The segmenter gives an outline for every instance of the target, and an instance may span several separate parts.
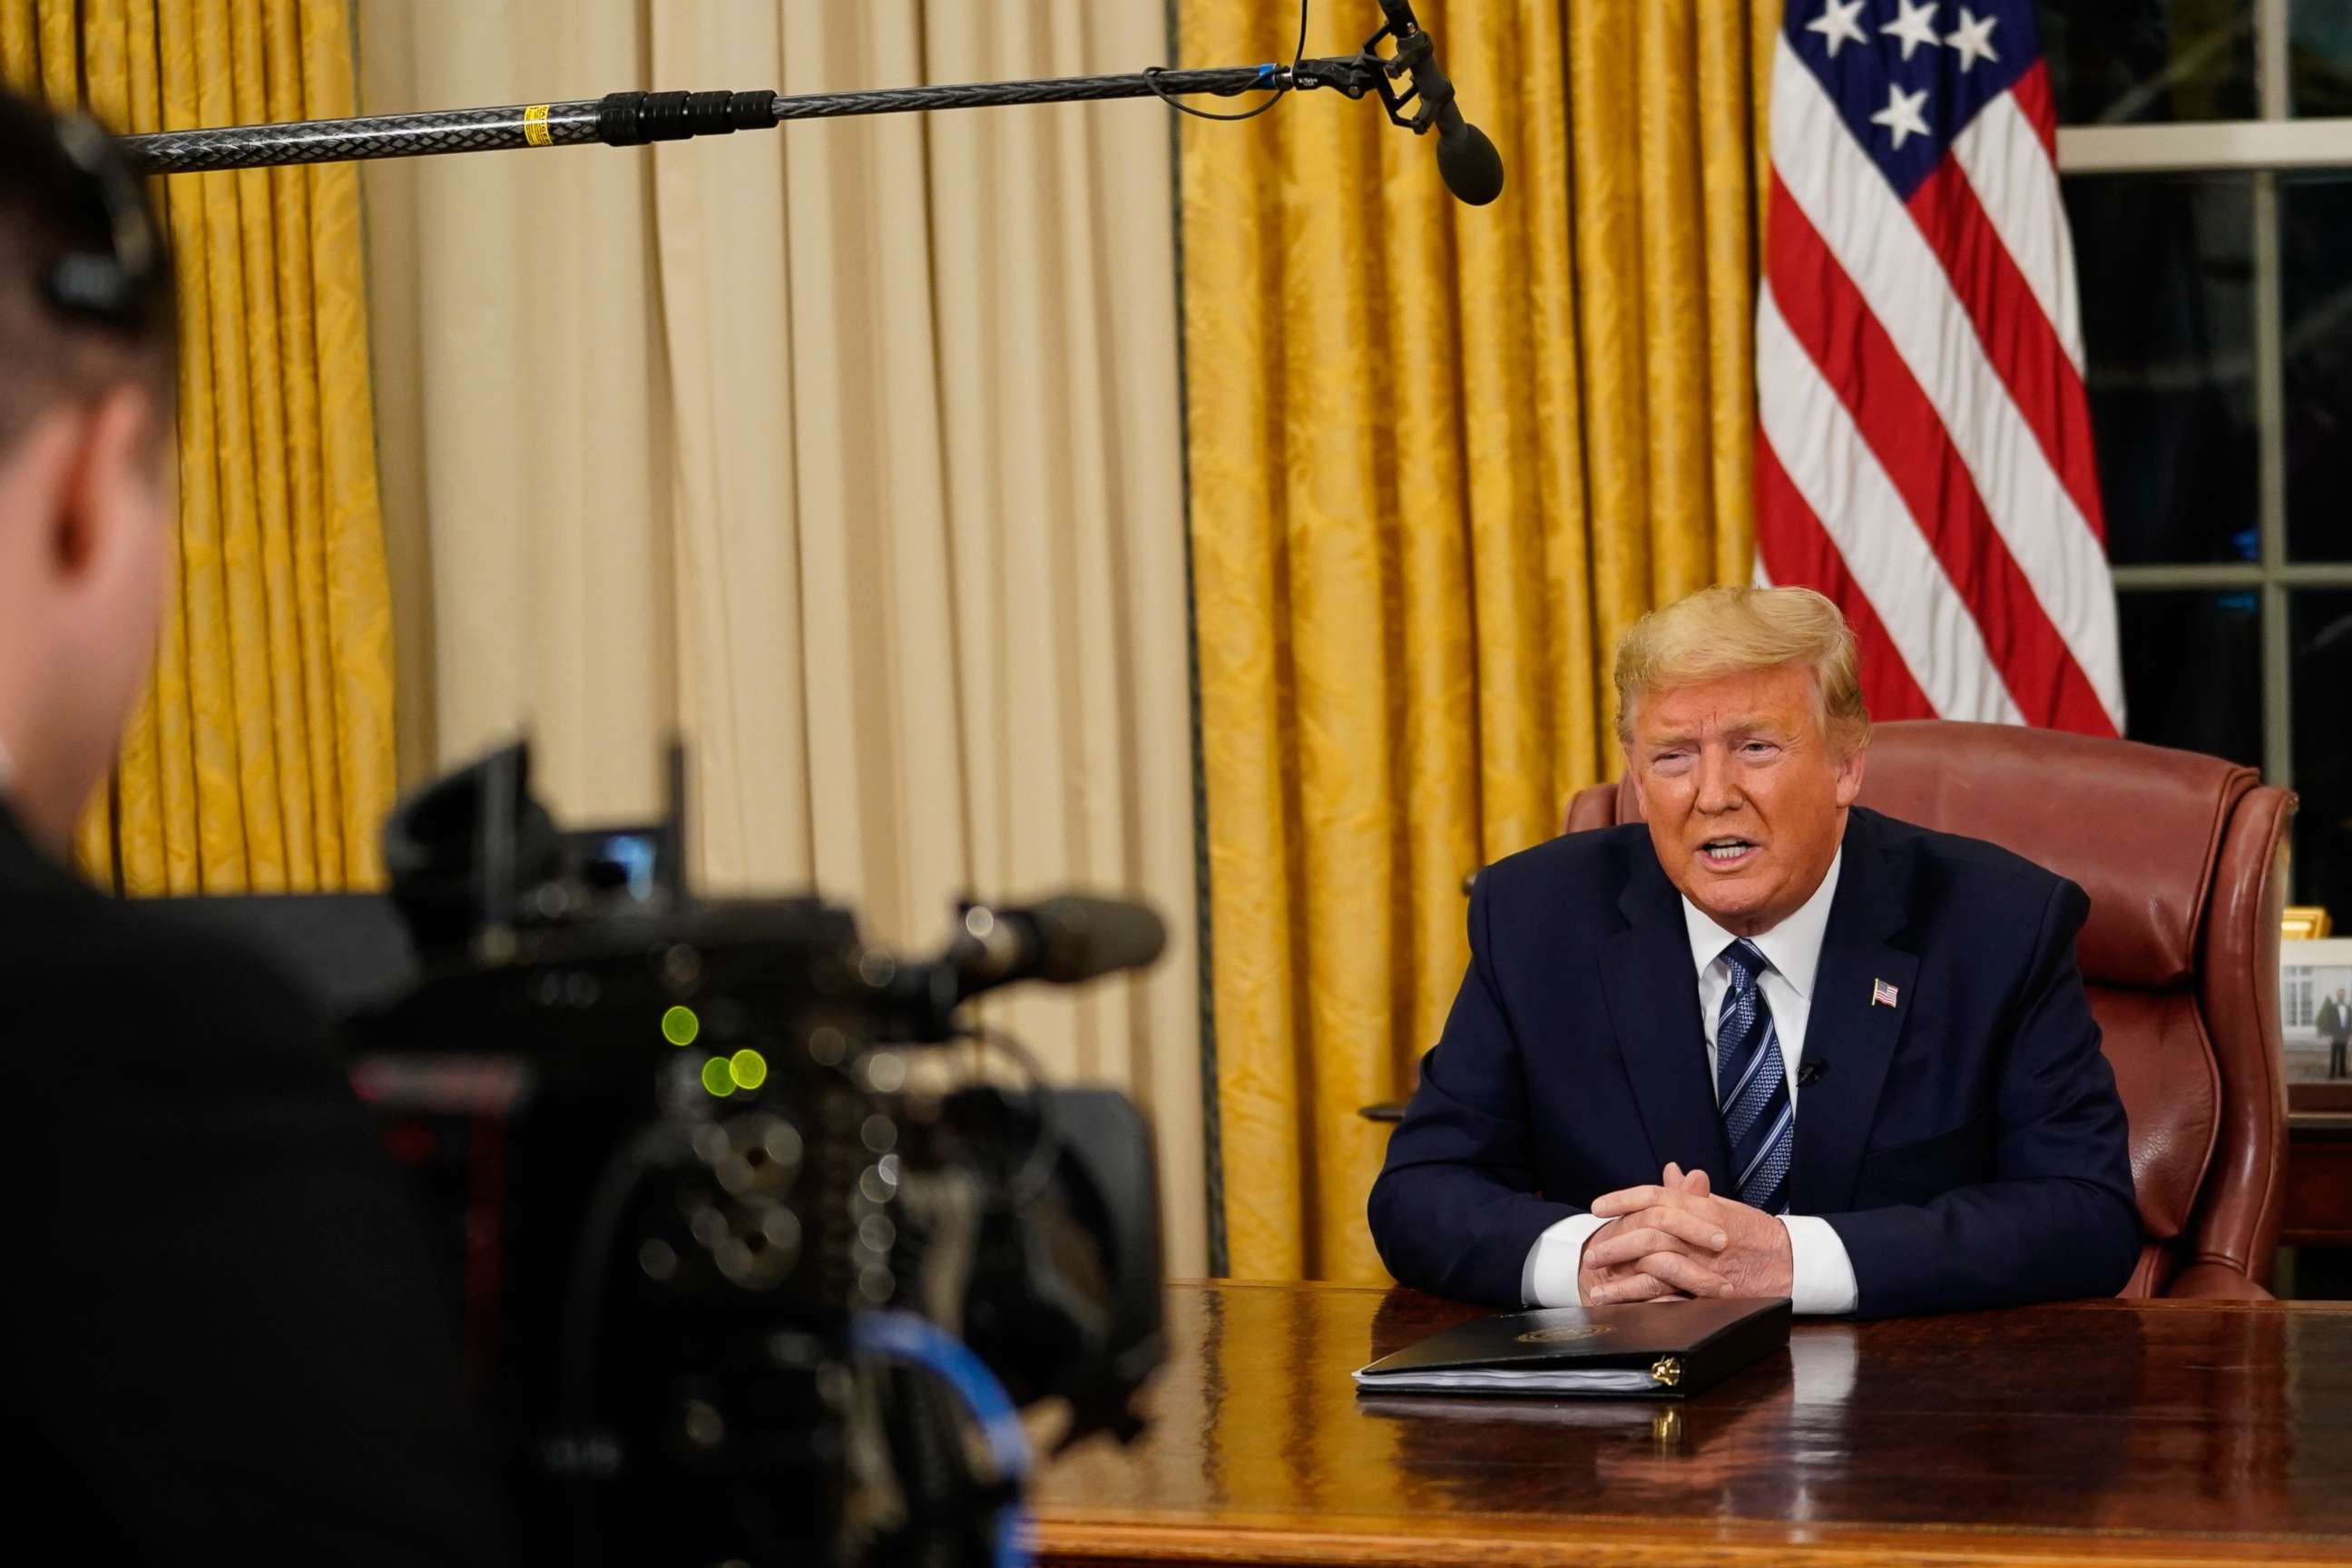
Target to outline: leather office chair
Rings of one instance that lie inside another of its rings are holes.
[[[2278,952],[2291,792],[2260,784],[2255,771],[2214,758],[2131,742],[1999,725],[1926,721],[1877,725],[1859,802],[1901,820],[1995,842],[2077,882],[2091,898],[2091,913],[2078,941],[2078,957],[2130,1122],[2130,1156],[2147,1244],[2124,1296],[2265,1298],[2281,1217],[2286,1146]],[[1629,782],[1591,785],[1571,800],[1565,826],[1571,832],[1633,820],[1640,814]]]

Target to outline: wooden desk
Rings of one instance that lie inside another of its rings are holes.
[[[1469,1312],[1410,1292],[1324,1287],[1193,1285],[1170,1289],[1171,1361],[1150,1392],[1154,1428],[1129,1450],[1090,1445],[1050,1465],[1035,1493],[1041,1556],[1057,1564],[1763,1564],[2244,1563],[2352,1559],[2352,1305],[2099,1303],[1866,1325],[1799,1323],[1791,1350],[1686,1403],[1358,1399],[1349,1371]]]

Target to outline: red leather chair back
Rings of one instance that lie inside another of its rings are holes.
[[[2126,1295],[2158,1294],[2186,1268],[2206,1263],[2266,1285],[2284,1199],[2284,1100],[2278,1003],[2278,952],[2290,792],[2260,784],[2254,770],[2190,752],[2011,726],[1926,721],[1876,726],[1860,803],[1920,826],[1990,840],[2077,882],[2092,900],[2077,954],[2131,1125],[2131,1160],[2147,1247]],[[1630,781],[1584,789],[1570,803],[1566,827],[1572,832],[1639,817]]]

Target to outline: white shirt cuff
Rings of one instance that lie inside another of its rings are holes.
[[[1529,1250],[1522,1269],[1522,1299],[1528,1307],[1559,1307],[1581,1305],[1578,1281],[1581,1252],[1590,1237],[1610,1221],[1586,1213],[1562,1218],[1542,1233]]]
[[[1824,1218],[1811,1215],[1781,1215],[1790,1238],[1792,1262],[1791,1309],[1799,1315],[1836,1315],[1853,1311],[1858,1301],[1858,1283],[1843,1241]]]

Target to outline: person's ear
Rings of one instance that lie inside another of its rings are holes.
[[[1865,771],[1866,747],[1858,747],[1839,763],[1835,795],[1837,804],[1841,808],[1851,806],[1858,796]]]
[[[1642,771],[1635,763],[1631,741],[1621,737],[1621,756],[1624,762],[1626,776],[1631,778],[1642,818],[1646,821],[1650,816],[1646,795],[1646,782]]]
[[[63,579],[79,584],[114,569],[132,552],[144,550],[158,499],[156,405],[145,388],[126,381],[109,389],[80,417],[67,468],[50,542],[54,566]]]
[[[1631,778],[1643,819],[1647,820],[1649,815],[1645,791],[1646,782],[1635,760],[1634,713],[1629,710],[1621,715],[1616,735],[1621,757],[1624,765],[1624,776]]]

